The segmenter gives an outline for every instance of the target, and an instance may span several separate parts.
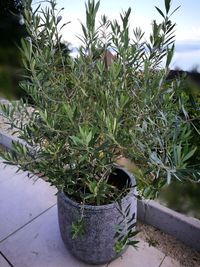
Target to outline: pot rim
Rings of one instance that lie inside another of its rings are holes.
[[[108,209],[112,209],[115,207],[116,203],[116,201],[113,202],[108,204],[100,205],[94,205],[82,204],[75,201],[69,198],[63,191],[59,191],[58,194],[59,195],[63,198],[65,202],[67,202],[71,205],[75,207],[80,209],[84,207],[84,209],[91,210],[96,210]],[[132,186],[129,192],[126,196],[121,199],[122,204],[128,197],[132,197],[135,195],[136,191],[136,181],[135,176],[124,168],[120,166],[116,165],[116,169],[119,169],[125,172],[129,177],[129,178],[131,181]]]

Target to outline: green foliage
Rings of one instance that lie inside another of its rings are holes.
[[[70,57],[61,43],[61,31],[64,26],[54,0],[49,0],[46,7],[39,6],[34,12],[30,7],[31,1],[24,1],[24,10],[25,22],[29,37],[22,40],[22,48],[23,62],[27,72],[27,79],[20,84],[34,102],[31,112],[27,112],[28,104],[22,102],[2,108],[4,114],[10,121],[11,128],[15,128],[21,138],[26,141],[27,146],[24,150],[19,143],[15,143],[15,153],[6,153],[3,158],[16,165],[21,169],[44,174],[52,184],[69,195],[73,199],[88,204],[105,204],[115,201],[121,193],[120,189],[113,185],[109,184],[109,177],[113,170],[113,165],[121,155],[133,161],[136,167],[139,191],[145,195],[154,198],[161,187],[172,179],[199,181],[199,166],[191,166],[190,161],[196,151],[196,146],[191,140],[191,135],[194,128],[189,115],[184,93],[181,89],[179,80],[172,82],[166,81],[168,70],[174,51],[174,34],[175,24],[171,20],[170,0],[165,0],[165,12],[157,8],[163,20],[160,24],[153,20],[152,31],[148,39],[144,39],[144,34],[140,28],[133,29],[133,39],[130,35],[129,21],[131,14],[131,8],[120,14],[120,23],[116,20],[110,21],[104,14],[97,27],[96,18],[100,2],[88,1],[86,5],[86,23],[81,24],[84,36],[80,37],[82,44],[79,49],[79,56],[75,58]],[[108,49],[116,52],[110,67],[105,60]],[[117,245],[117,251],[121,247],[123,242]],[[74,226],[75,232],[79,229]]]
[[[116,227],[116,233],[114,237],[115,240],[114,251],[118,253],[122,251],[127,245],[130,245],[136,248],[137,248],[137,245],[138,241],[132,239],[138,234],[138,231],[135,230],[136,223],[135,222],[135,213],[132,214],[131,209],[131,204],[128,205],[124,211],[122,207],[120,201],[117,202],[118,206],[117,205],[118,209],[121,214],[122,219]]]
[[[78,236],[86,234],[85,233],[85,226],[83,218],[78,220],[76,221],[78,222],[73,222],[71,227],[71,231],[72,239],[74,239]]]
[[[149,248],[151,246],[155,247],[159,244],[157,240],[156,241],[153,237],[149,236],[151,237],[147,237],[146,240],[149,245]]]
[[[70,57],[69,52],[61,42],[61,31],[64,26],[60,12],[56,8],[55,0],[47,1],[47,7],[38,6],[34,12],[31,8],[31,0],[23,2],[25,22],[29,37],[22,40],[21,51],[23,58],[23,62],[27,72],[27,78],[21,84],[22,89],[28,94],[34,103],[32,107],[22,101],[7,106],[1,105],[3,115],[9,120],[10,127],[14,129],[25,142],[24,146],[18,142],[13,143],[14,152],[4,152],[2,156],[8,163],[17,165],[20,169],[45,176],[54,185],[73,199],[83,204],[100,205],[115,202],[119,203],[119,210],[122,219],[117,227],[114,250],[119,253],[126,245],[136,246],[137,241],[133,239],[136,234],[135,227],[135,214],[132,214],[130,205],[124,211],[120,205],[120,200],[130,188],[124,184],[123,188],[119,188],[116,183],[111,183],[109,178],[114,169],[114,164],[122,156],[130,160],[133,164],[133,170],[136,175],[139,192],[149,198],[154,198],[162,186],[174,179],[199,182],[200,178],[199,163],[192,167],[191,160],[198,150],[192,137],[194,131],[199,134],[195,124],[197,119],[196,112],[192,113],[188,108],[185,92],[181,88],[181,80],[170,82],[166,80],[174,50],[174,33],[175,25],[170,18],[175,10],[171,12],[171,0],[165,0],[165,12],[156,7],[162,18],[162,23],[152,22],[152,31],[148,39],[144,37],[144,32],[139,28],[133,29],[133,38],[130,34],[129,22],[131,14],[131,8],[120,14],[120,21],[110,21],[104,14],[101,18],[99,25],[95,22],[100,3],[93,0],[88,0],[86,7],[86,22],[81,24],[83,35],[79,37],[82,43],[79,49],[79,56],[75,58]],[[72,223],[71,229],[72,237],[84,234],[84,207],[81,216]],[[115,51],[115,56],[108,65],[107,54],[108,50]]]

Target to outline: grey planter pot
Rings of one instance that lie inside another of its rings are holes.
[[[114,242],[115,244],[114,236],[116,232],[116,225],[121,221],[122,217],[117,207],[116,203],[105,205],[96,206],[88,205],[84,205],[84,215],[85,231],[84,235],[77,236],[75,239],[72,239],[71,234],[71,227],[72,223],[77,221],[77,214],[80,214],[81,209],[83,206],[69,199],[63,192],[59,192],[57,198],[58,196],[58,213],[59,225],[62,238],[68,250],[77,258],[87,263],[94,264],[101,264],[109,262],[118,257],[123,253],[117,253],[113,250]],[[133,187],[129,193],[122,200],[122,206],[124,210],[130,203],[131,214],[135,213],[135,219],[136,217],[137,205],[137,201],[135,196],[136,192],[136,187]],[[127,171],[122,168],[118,168],[119,172],[123,173],[123,175],[127,175],[131,181],[132,186],[135,186],[135,180],[134,176]]]

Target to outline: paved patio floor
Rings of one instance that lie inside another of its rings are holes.
[[[16,168],[11,166],[6,166],[0,162],[0,267],[8,267],[12,266],[17,267],[81,267],[92,266],[81,262],[76,259],[68,252],[63,243],[60,236],[57,217],[56,194],[56,189],[52,187],[46,182],[41,179],[29,179],[26,173],[16,173]],[[106,265],[100,265],[106,267],[176,267],[181,266],[178,262],[163,253],[154,247],[149,247],[148,243],[141,240],[139,244],[139,248],[136,250],[130,247],[122,257]]]

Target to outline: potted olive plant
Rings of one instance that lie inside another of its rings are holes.
[[[1,107],[4,115],[9,119],[11,127],[15,129],[21,139],[25,140],[27,145],[17,142],[13,143],[14,151],[3,153],[4,159],[11,164],[15,164],[22,170],[27,170],[31,173],[47,177],[48,181],[58,189],[58,214],[62,239],[75,256],[84,261],[97,264],[110,261],[121,254],[129,244],[135,246],[136,200],[135,179],[132,174],[118,165],[121,157],[128,159],[132,162],[132,171],[136,178],[139,193],[153,198],[161,186],[173,178],[182,179],[198,179],[198,172],[188,166],[186,161],[194,155],[195,149],[190,143],[191,125],[184,102],[184,93],[180,90],[178,81],[165,81],[174,50],[174,30],[175,24],[171,22],[171,0],[165,0],[165,12],[156,7],[163,20],[159,23],[152,21],[152,32],[147,40],[140,28],[135,28],[131,37],[129,27],[130,8],[119,16],[121,21],[110,21],[104,14],[98,26],[96,24],[96,17],[100,2],[89,0],[86,6],[86,23],[82,25],[83,35],[79,37],[82,42],[78,56],[73,59],[67,51],[65,45],[61,45],[61,31],[63,27],[60,12],[57,12],[55,0],[50,0],[46,8],[31,9],[31,1],[24,1],[24,17],[29,36],[22,40],[22,55],[27,74],[21,86],[27,93],[31,100],[32,108],[30,113],[29,100]],[[113,53],[112,62],[108,62],[108,51]]]

